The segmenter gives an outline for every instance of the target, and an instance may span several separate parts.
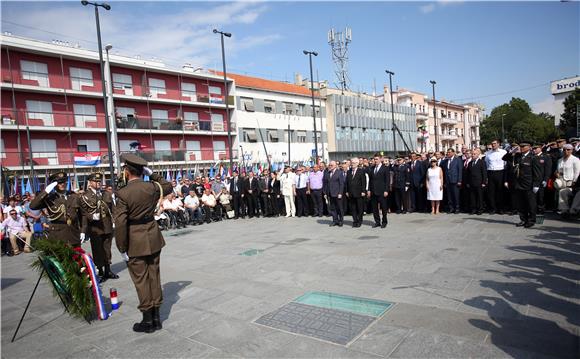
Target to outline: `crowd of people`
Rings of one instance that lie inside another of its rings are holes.
[[[161,229],[178,228],[224,220],[260,217],[312,217],[332,216],[331,226],[343,226],[345,216],[352,216],[352,227],[361,227],[364,213],[373,214],[373,227],[387,227],[387,213],[401,214],[420,212],[438,215],[442,212],[478,215],[482,213],[520,215],[518,226],[531,227],[536,223],[536,215],[553,210],[564,218],[577,217],[580,212],[580,195],[578,178],[580,174],[580,139],[574,138],[568,142],[562,139],[548,144],[531,144],[526,142],[501,146],[499,141],[493,141],[486,147],[470,149],[465,147],[457,154],[453,148],[438,152],[412,153],[408,156],[395,158],[377,155],[371,158],[354,158],[340,162],[336,161],[322,162],[313,166],[286,167],[278,173],[265,170],[259,174],[249,171],[233,172],[231,178],[200,176],[172,181],[172,193],[160,199],[155,217]],[[27,192],[24,196],[16,195],[2,202],[1,226],[3,238],[3,253],[14,254],[31,251],[27,245],[32,237],[40,235],[49,228],[46,211],[30,209],[30,203],[36,195]],[[110,186],[103,186],[103,190],[114,196]]]

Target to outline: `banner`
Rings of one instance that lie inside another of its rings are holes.
[[[99,152],[82,152],[84,153],[76,152],[78,153],[74,153],[74,162],[76,166],[95,166],[100,164],[101,162],[101,153]]]

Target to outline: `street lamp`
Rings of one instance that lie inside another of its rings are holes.
[[[111,120],[111,150],[114,154],[116,167],[116,173],[121,173],[120,154],[118,142],[117,126],[116,121],[115,115],[113,98],[112,77],[109,55],[109,51],[114,47],[110,44],[106,44],[105,49],[106,53],[105,70],[107,85],[108,108],[111,112],[110,116]]]
[[[224,36],[228,38],[232,36],[231,33],[220,31],[216,29],[212,29],[214,34],[220,34],[221,40],[222,59],[223,65],[223,74],[225,94],[226,115],[228,138],[229,161],[230,167],[233,172],[233,152],[232,147],[231,124],[230,115],[229,111],[228,94],[228,89],[226,67],[225,53],[224,42]]]
[[[439,140],[437,124],[437,115],[436,106],[435,91],[435,87],[436,81],[432,80],[430,80],[431,85],[432,84],[433,104],[434,119],[435,139],[436,143],[435,146],[435,150],[439,152]]]
[[[309,51],[303,50],[304,54],[309,56],[310,70],[311,87],[312,109],[313,121],[314,127],[315,159],[314,164],[318,164],[318,149],[317,134],[316,123],[315,104],[314,93],[313,74],[312,59],[312,55],[317,56],[318,54],[317,52],[313,51]]]
[[[101,83],[104,105],[104,109],[106,130],[107,146],[109,161],[109,168],[111,179],[111,185],[114,192],[116,188],[114,168],[113,165],[114,158],[112,153],[111,138],[107,99],[105,84],[105,80],[103,60],[103,52],[102,47],[100,25],[98,7],[102,7],[106,10],[110,10],[111,6],[107,3],[91,2],[85,0],[81,1],[82,6],[94,5],[96,24],[99,56],[99,60],[102,83]]]
[[[392,77],[395,73],[391,71],[387,70],[384,71],[389,75],[390,93],[391,106],[392,122],[393,147],[394,153],[395,158],[397,154],[396,142],[396,138],[395,131],[396,128],[394,116],[394,107],[393,96],[392,81]]]
[[[505,136],[504,123],[504,118],[506,115],[507,114],[502,114],[501,117],[501,122],[502,134],[502,138],[504,145],[507,143],[507,140]]]

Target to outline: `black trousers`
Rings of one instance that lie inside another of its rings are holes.
[[[296,195],[295,199],[296,209],[296,216],[298,217],[307,216],[308,214],[308,203],[307,196],[306,191],[307,193],[307,188],[303,188],[299,189],[296,189]]]
[[[333,197],[331,195],[330,200],[330,207],[329,209],[333,219],[333,223],[338,224],[343,222],[344,213],[343,210],[343,198]]]
[[[396,188],[394,189],[395,205],[395,209],[397,212],[402,211],[406,211],[406,208],[404,204],[405,193],[405,189],[403,188]]]
[[[311,189],[311,194],[313,205],[313,214],[316,216],[322,216],[323,214],[324,205],[323,207],[322,189],[313,189],[312,191]]]
[[[544,187],[540,187],[536,195],[537,209],[538,213],[543,214],[545,211],[545,194],[546,192]]]
[[[262,192],[260,196],[260,202],[261,212],[263,216],[269,216],[272,214],[272,210],[269,199],[269,193]]]
[[[248,213],[249,217],[253,217],[256,215],[257,203],[257,198],[255,193],[251,193],[253,194],[246,194],[245,196],[247,199]]]
[[[483,188],[480,186],[472,186],[469,188],[470,202],[470,208],[471,212],[475,212],[480,213],[483,211]]]
[[[536,194],[534,194],[532,190],[516,190],[517,195],[518,209],[519,215],[522,222],[534,224],[536,223],[537,204],[536,203]]]
[[[504,201],[502,199],[504,191],[504,170],[500,170],[494,171],[488,170],[488,183],[489,209],[491,211],[500,211],[503,209],[503,205]]]
[[[356,198],[350,197],[349,200],[351,214],[353,218],[353,224],[362,224],[363,217],[364,211],[364,198],[362,197],[358,197]]]
[[[233,207],[235,215],[235,218],[239,218],[240,216],[244,215],[243,209],[243,205],[241,195],[239,192],[234,192],[233,194],[232,192],[232,197]]]
[[[455,210],[459,211],[460,209],[459,196],[459,188],[456,183],[449,183],[446,188],[447,190],[447,196],[449,209],[450,211]]]
[[[425,211],[426,199],[425,187],[421,185],[415,186],[411,183],[410,194],[411,198],[409,210],[416,211],[420,212]]]
[[[382,195],[374,195],[373,193],[371,200],[371,204],[373,211],[374,220],[376,224],[381,224],[381,217],[379,213],[379,205],[382,215],[382,223],[385,224],[389,221],[387,219],[388,209],[387,202],[387,198]]]

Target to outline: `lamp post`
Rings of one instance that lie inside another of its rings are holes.
[[[114,159],[112,154],[111,137],[108,109],[107,97],[105,85],[105,79],[103,59],[103,55],[98,8],[101,7],[108,11],[112,8],[109,4],[102,2],[91,2],[85,0],[81,1],[82,6],[94,5],[96,24],[99,56],[99,60],[102,84],[101,83],[104,105],[104,109],[106,130],[107,146],[109,161],[109,168],[111,179],[111,185],[114,192],[116,188],[114,168],[113,163]]]
[[[394,156],[396,157],[397,153],[396,142],[395,128],[396,129],[394,114],[393,90],[392,87],[392,76],[394,76],[394,72],[387,70],[384,71],[389,75],[390,93],[392,121],[392,128],[393,142],[393,146]]]
[[[216,29],[212,29],[214,34],[220,34],[221,41],[221,45],[223,68],[223,74],[225,94],[226,114],[227,127],[228,139],[229,161],[230,167],[233,171],[233,157],[231,129],[231,123],[229,110],[228,95],[228,88],[227,79],[226,64],[225,55],[224,40],[224,36],[228,38],[232,36],[231,33],[220,31]]]
[[[502,114],[501,117],[501,122],[502,136],[502,140],[504,144],[504,146],[507,142],[507,140],[505,136],[504,123],[504,118],[506,115],[507,114]]]
[[[314,164],[318,164],[318,149],[317,132],[316,123],[315,102],[314,95],[313,74],[312,59],[312,55],[316,56],[319,54],[314,51],[309,51],[303,50],[304,54],[309,56],[310,69],[311,89],[312,106],[313,124],[314,133],[315,155],[315,159]]]
[[[114,154],[115,160],[116,173],[121,173],[120,154],[118,142],[118,138],[116,120],[114,108],[113,96],[112,81],[112,76],[110,66],[109,52],[113,47],[110,43],[105,46],[106,53],[105,72],[107,83],[108,106],[109,112],[109,117],[111,120],[111,149]]]
[[[439,152],[439,140],[437,124],[437,115],[436,106],[435,91],[435,87],[436,81],[432,80],[430,80],[431,85],[432,84],[433,104],[434,119],[435,139],[436,143],[435,146],[435,150]]]

